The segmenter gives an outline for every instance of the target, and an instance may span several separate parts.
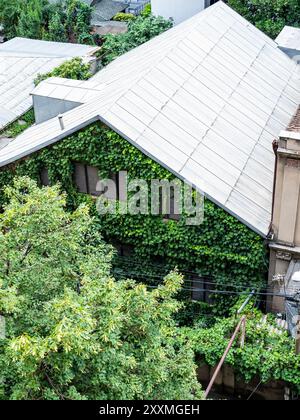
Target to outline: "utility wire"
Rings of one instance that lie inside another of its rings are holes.
[[[260,386],[263,382],[263,381],[262,379],[259,383],[254,389],[247,399],[248,400],[250,400],[252,397],[257,391]]]
[[[136,273],[124,270],[122,274],[126,276],[130,276],[130,275],[144,279],[151,278],[161,281],[163,280],[161,276],[159,275],[152,274],[148,274],[144,275],[140,273]],[[259,287],[261,288],[265,286],[263,285],[258,285],[253,283],[251,284],[242,284],[238,285],[236,284],[226,283],[226,287],[231,287],[239,289],[243,289],[248,288],[250,289]],[[198,275],[198,279],[191,279],[185,278],[184,281],[186,283],[190,282],[191,283],[202,283],[220,286],[222,282],[216,282],[207,281],[205,277],[202,280]],[[118,268],[114,270],[116,275],[117,273],[118,275],[118,271],[123,271],[121,268]],[[164,276],[166,275],[165,273]]]
[[[211,289],[212,290],[202,288],[192,287],[185,287],[183,286],[181,290],[198,291],[205,291],[211,293],[215,293],[219,292],[231,294],[241,294],[248,293],[250,289],[256,288],[257,289],[263,289],[267,286],[253,284],[245,285],[224,284],[216,282],[208,282],[204,280],[195,280],[185,279],[184,284],[189,283],[187,282],[194,283],[199,283],[207,285],[225,286],[229,288],[241,289],[243,290],[235,292],[235,291]],[[121,273],[125,276],[131,276],[140,278],[145,280],[148,279],[156,279],[162,281],[162,277],[155,275],[145,275],[144,277],[142,273],[137,273],[137,274],[130,272],[123,272]],[[288,297],[288,295],[280,293],[260,292],[255,292],[255,295],[268,296]],[[299,291],[299,289],[295,288],[289,288],[289,291]],[[117,272],[114,273],[117,275]]]
[[[239,292],[230,291],[222,290],[212,290],[196,288],[186,288],[184,287],[179,290],[187,291],[191,291],[204,292],[214,294],[233,295],[237,295],[241,296],[250,294],[249,293],[249,291]],[[291,300],[291,301],[295,301],[297,300],[292,297],[290,297],[283,294],[278,293],[258,292],[254,292],[253,297],[254,295],[261,296],[267,296],[280,297]],[[160,286],[156,286],[146,285],[147,287],[155,289],[159,287]]]

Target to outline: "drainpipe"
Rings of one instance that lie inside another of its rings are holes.
[[[278,154],[277,152],[279,147],[279,143],[277,139],[274,139],[272,146],[275,156],[275,162],[274,175],[273,184],[272,201],[272,205],[271,222],[269,230],[268,238],[269,237],[274,234],[273,233],[272,231],[273,229],[273,220],[275,204],[275,196],[276,188],[277,176],[278,158]]]

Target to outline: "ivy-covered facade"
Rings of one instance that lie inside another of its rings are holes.
[[[15,176],[28,175],[41,183],[41,175],[46,168],[51,185],[60,181],[62,189],[68,193],[69,207],[73,208],[83,201],[90,203],[92,212],[95,217],[95,226],[108,242],[120,244],[130,250],[128,258],[116,258],[115,269],[127,277],[155,280],[162,277],[162,272],[177,267],[190,278],[188,272],[209,278],[209,289],[216,287],[216,283],[225,290],[244,291],[252,286],[260,288],[266,283],[267,261],[267,252],[263,239],[225,211],[205,198],[205,208],[204,223],[198,226],[187,226],[183,215],[179,221],[165,220],[163,216],[119,214],[98,215],[96,211],[95,200],[87,194],[79,193],[74,178],[74,169],[77,162],[98,168],[100,177],[108,177],[113,173],[126,170],[129,178],[143,179],[149,182],[153,179],[174,179],[173,175],[107,127],[99,123],[95,123],[71,136],[16,163],[1,169],[0,176],[1,191]],[[226,300],[230,300],[228,295],[224,295]]]

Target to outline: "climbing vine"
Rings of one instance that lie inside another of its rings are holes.
[[[237,285],[261,287],[265,282],[267,267],[267,255],[264,241],[256,234],[210,201],[205,200],[205,212],[204,223],[199,226],[186,226],[184,215],[179,222],[172,220],[165,221],[162,216],[110,214],[103,216],[97,215],[94,199],[77,191],[73,181],[74,162],[81,162],[98,168],[102,177],[107,177],[112,173],[117,173],[122,170],[127,170],[129,178],[143,179],[149,182],[153,179],[173,179],[173,175],[105,126],[96,123],[46,149],[41,150],[30,157],[0,171],[0,189],[18,175],[28,175],[39,181],[41,169],[47,168],[51,184],[60,182],[62,187],[68,194],[68,205],[71,210],[83,201],[89,203],[95,218],[95,226],[103,235],[105,239],[113,243],[118,242],[133,248],[130,269],[125,267],[127,278],[134,267],[143,273],[143,279],[154,275],[152,263],[163,262],[168,269],[176,267],[183,271],[192,271],[205,276],[211,276],[215,282],[228,290],[235,290]],[[224,298],[225,307],[233,303],[227,294]],[[0,195],[0,205],[4,197]]]
[[[296,355],[295,350],[295,343],[287,333],[279,328],[275,323],[273,315],[264,316],[261,312],[255,309],[250,305],[245,313],[247,318],[246,325],[246,338],[244,348],[240,347],[239,340],[236,341],[225,362],[235,368],[233,369],[248,382],[252,381],[257,375],[264,384],[270,380],[281,380],[291,384],[297,393],[300,393],[300,355]],[[214,321],[214,325],[209,328],[203,327],[203,315],[199,319],[199,325],[196,323],[191,327],[181,329],[179,342],[183,345],[187,342],[192,346],[198,357],[198,365],[205,363],[211,366],[216,366],[223,354],[239,319],[232,315],[232,316]]]

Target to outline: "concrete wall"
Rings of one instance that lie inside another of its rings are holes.
[[[205,8],[206,0],[152,0],[151,2],[153,15],[162,16],[167,19],[169,18],[173,18],[175,25],[189,18],[203,10]]]
[[[273,228],[276,240],[281,243],[288,246],[300,246],[300,191],[299,187],[300,183],[300,135],[298,140],[284,138],[280,138],[278,152],[278,160],[276,178],[276,183],[274,203]]]
[[[39,124],[50,119],[55,117],[60,114],[64,113],[81,105],[80,103],[51,98],[37,95],[33,95],[33,102],[35,117],[36,124]]]
[[[276,294],[295,294],[296,290],[294,285],[289,277],[288,272],[291,262],[300,260],[300,157],[300,133],[291,131],[283,133],[284,135],[280,137],[277,147],[277,164],[275,180],[274,203],[274,208],[272,222],[273,241],[269,243],[270,251],[269,280],[269,292]],[[272,298],[268,299],[268,310],[275,312],[285,312],[285,299],[281,297],[276,296]]]

